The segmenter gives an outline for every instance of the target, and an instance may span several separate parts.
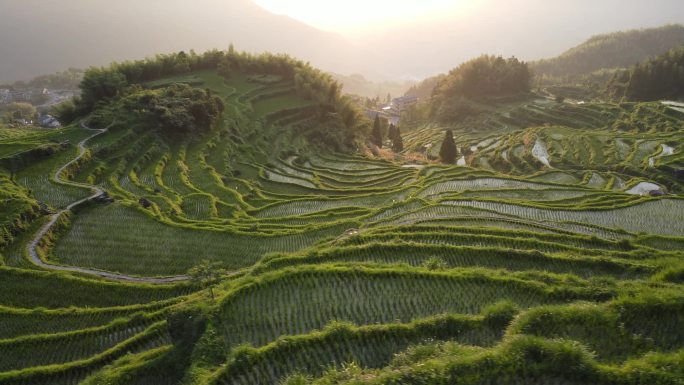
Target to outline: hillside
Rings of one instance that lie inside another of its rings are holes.
[[[517,98],[525,81],[500,82],[487,76],[484,99],[473,98],[484,114],[471,121],[401,125],[405,149],[394,154],[363,152],[369,123],[326,74],[287,56],[211,51],[202,55],[181,53],[89,70],[82,84],[82,98],[59,109],[74,122],[62,129],[0,128],[0,219],[0,319],[0,384],[24,385],[417,384],[678,384],[684,377],[684,264],[683,113],[660,103],[560,103],[538,98]],[[460,159],[456,165],[429,161],[448,128],[453,128]],[[446,94],[476,90],[456,76],[441,89]],[[523,64],[510,60],[511,73],[493,65],[499,73],[522,74]],[[515,97],[496,99],[502,88]]]
[[[439,75],[425,79],[419,83],[413,86],[406,91],[405,95],[418,97],[420,99],[426,99],[432,97],[433,91],[439,83],[443,81],[443,80],[446,75],[442,74],[443,75]]]
[[[645,101],[670,100],[677,100],[684,99],[684,47],[678,49],[674,49],[663,55],[643,63],[638,64],[627,70],[616,73],[606,87],[615,99],[624,97],[630,100]]]
[[[500,56],[484,55],[466,62],[453,69],[447,74],[429,78],[407,91],[407,95],[419,97],[422,101],[417,105],[412,106],[404,116],[405,120],[411,122],[417,119],[426,119],[444,123],[455,123],[474,118],[485,112],[480,104],[503,99],[523,99],[529,96],[531,80],[531,74],[527,64],[513,57],[506,59]]]
[[[676,24],[661,27],[604,34],[592,37],[580,45],[565,52],[558,57],[531,62],[530,66],[535,75],[544,78],[569,78],[584,75],[589,75],[600,70],[611,70],[628,67],[666,53],[670,50],[684,45],[684,25]]]

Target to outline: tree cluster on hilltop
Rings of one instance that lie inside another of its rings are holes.
[[[186,74],[194,71],[212,69],[216,70],[223,76],[228,78],[235,72],[250,74],[273,74],[293,82],[297,93],[307,99],[314,101],[318,108],[318,114],[327,128],[328,132],[321,132],[320,142],[330,143],[339,148],[351,148],[356,140],[367,135],[370,129],[370,123],[360,109],[348,98],[342,95],[340,91],[341,87],[328,75],[314,68],[308,64],[285,55],[264,54],[256,55],[243,52],[236,52],[232,47],[226,51],[214,50],[199,54],[192,51],[161,55],[141,60],[115,63],[105,68],[91,68],[87,70],[81,83],[82,96],[69,103],[58,106],[55,111],[62,121],[72,121],[78,117],[87,115],[101,106],[139,90],[136,85],[168,77]]]
[[[625,98],[636,101],[649,101],[684,98],[684,48],[674,49],[659,57],[634,66],[629,69],[616,74],[608,84],[609,93],[616,98]]]
[[[444,73],[439,75],[428,78],[413,86],[404,94],[407,96],[413,96],[417,97],[421,99],[427,99],[431,97],[435,88],[446,76]]]
[[[528,92],[530,88],[531,74],[526,63],[521,61],[514,57],[506,59],[500,56],[484,55],[460,65],[449,73],[436,87],[434,91],[434,97],[447,97],[455,95],[459,95],[475,99],[504,96]]]
[[[34,106],[29,103],[19,102],[14,102],[9,104],[4,108],[5,110],[4,116],[2,116],[2,120],[7,123],[12,124],[18,121],[27,121],[35,119],[37,116],[37,110]]]
[[[431,97],[422,107],[429,109],[423,115],[444,123],[453,123],[477,115],[481,111],[472,101],[484,101],[492,99],[512,97],[526,94],[530,91],[531,73],[526,63],[513,57],[506,59],[500,56],[484,55],[462,64],[440,79],[433,91]],[[422,115],[413,108],[410,113]]]
[[[537,77],[541,78],[570,79],[582,75],[588,75],[599,71],[620,68],[626,68],[635,64],[665,53],[670,49],[684,45],[684,26],[679,24],[655,28],[627,31],[598,35],[554,58],[541,60],[530,63],[530,67]]]
[[[223,100],[209,90],[198,89],[185,84],[175,84],[158,90],[143,90],[130,94],[123,99],[121,104],[127,115],[134,121],[145,121],[161,128],[169,132],[180,134],[195,132],[208,129],[219,119],[224,108]]]

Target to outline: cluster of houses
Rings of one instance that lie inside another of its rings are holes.
[[[379,110],[369,109],[366,110],[366,114],[369,118],[373,119],[377,116],[385,117],[391,123],[397,125],[402,112],[410,106],[418,102],[419,98],[415,96],[403,96],[401,97],[395,98],[388,104],[380,106]]]
[[[14,102],[30,102],[39,96],[44,95],[49,95],[48,89],[42,88],[43,89],[21,90],[17,91],[8,89],[0,89],[0,104],[8,104]]]
[[[23,90],[15,90],[4,88],[0,88],[0,105],[4,104],[8,104],[16,102],[31,103],[41,96],[50,96],[53,104],[74,95],[69,95],[53,94],[46,88]],[[62,127],[60,123],[54,116],[47,114],[40,114],[36,120],[20,119],[12,121],[13,125],[25,126],[29,126],[33,125],[51,129]]]
[[[39,116],[39,117],[37,121],[40,126],[46,128],[60,128],[61,126],[60,122],[54,117],[52,115],[46,114]]]
[[[14,125],[23,126],[31,126],[36,125],[44,128],[53,129],[60,128],[61,126],[60,122],[53,116],[48,114],[44,114],[39,116],[36,120],[19,119],[13,120],[11,126],[16,126]]]

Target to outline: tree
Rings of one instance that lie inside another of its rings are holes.
[[[140,122],[147,122],[149,127],[158,127],[168,132],[181,135],[208,130],[219,120],[224,109],[224,105],[221,98],[208,89],[204,90],[192,87],[186,84],[179,83],[155,90],[139,90],[123,97],[119,103],[113,104],[121,109],[120,113]]]
[[[329,138],[324,145],[341,152],[357,148],[360,141],[370,136],[371,123],[360,108],[349,97],[341,95],[340,86],[327,74],[314,68],[310,64],[296,60],[286,55],[276,55],[268,53],[257,55],[236,52],[232,44],[227,52],[212,50],[199,55],[192,51],[159,55],[143,60],[115,63],[105,68],[91,68],[86,72],[80,85],[82,92],[80,98],[75,98],[73,104],[66,104],[57,109],[60,120],[69,121],[132,95],[139,93],[140,84],[198,70],[216,70],[225,76],[241,73],[253,73],[277,75],[287,81],[292,81],[296,92],[312,102],[311,114],[321,117],[321,128],[316,131]],[[206,123],[205,116],[213,116],[211,104],[221,106],[217,103],[189,103],[185,100],[176,102],[174,96],[170,95],[163,103],[150,103],[143,101],[143,105],[149,104],[156,109],[135,108],[137,113],[150,112],[151,117],[162,121],[162,126],[178,131],[193,131],[184,128],[187,123]]]
[[[423,263],[423,267],[427,268],[429,270],[443,270],[449,267],[448,266],[448,265],[441,257],[437,256],[433,256],[429,258]]]
[[[371,141],[372,141],[372,143],[381,148],[382,148],[382,142],[383,138],[382,134],[380,118],[379,115],[376,115],[373,125]]]
[[[228,58],[224,58],[224,59],[220,61],[217,67],[217,70],[218,74],[227,79],[231,77],[232,71],[232,64],[230,59]]]
[[[126,78],[124,75],[116,71],[95,68],[91,68],[85,74],[80,86],[82,93],[80,101],[84,106],[87,111],[92,111],[97,102],[121,96],[128,85]]]
[[[399,128],[392,126],[390,127],[394,127],[394,135],[392,139],[392,148],[395,153],[397,153],[403,151],[404,147],[403,146],[403,141]]]
[[[393,141],[394,141],[395,137],[397,134],[397,128],[393,125],[395,124],[390,124],[388,130],[388,138]]]
[[[32,105],[28,103],[18,102],[13,102],[8,105],[6,109],[6,120],[11,123],[21,120],[33,120],[37,113],[36,108]]]
[[[447,130],[446,133],[445,138],[441,146],[440,151],[440,157],[442,162],[448,164],[452,164],[455,162],[457,154],[457,150],[453,136],[452,130]]]
[[[614,98],[625,97],[630,100],[637,101],[653,101],[665,99],[678,99],[684,96],[684,48],[674,49],[663,55],[616,74],[608,84],[608,89]]]
[[[81,114],[81,111],[79,111],[78,104],[74,99],[70,99],[56,105],[51,108],[51,113],[56,116],[59,121],[63,124],[67,124],[72,122],[78,118]]]
[[[198,284],[203,290],[208,288],[212,302],[215,301],[215,297],[213,287],[217,285],[220,282],[221,276],[225,274],[225,270],[221,269],[219,263],[215,262],[211,262],[208,260],[204,260],[187,272],[190,277],[192,282]]]

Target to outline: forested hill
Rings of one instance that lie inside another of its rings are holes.
[[[435,88],[447,75],[441,74],[425,79],[419,83],[411,87],[406,93],[407,96],[415,96],[421,99],[429,98],[432,94]]]
[[[81,96],[57,106],[53,111],[62,122],[71,122],[89,115],[91,122],[123,121],[128,120],[133,124],[144,122],[147,128],[162,128],[169,132],[190,131],[209,128],[221,115],[224,106],[209,90],[198,93],[186,86],[195,84],[193,80],[179,82],[189,84],[168,85],[166,90],[148,91],[144,89],[152,82],[168,77],[190,77],[197,71],[214,70],[226,80],[237,74],[248,76],[254,81],[278,84],[283,87],[279,92],[286,95],[290,91],[309,102],[308,114],[316,118],[316,124],[308,130],[306,137],[315,143],[340,151],[351,149],[365,136],[369,123],[359,108],[347,97],[341,94],[341,87],[328,75],[303,62],[285,55],[237,53],[232,47],[227,51],[212,50],[201,54],[180,52],[137,61],[115,63],[105,68],[91,67],[85,74],[80,86]]]
[[[628,70],[616,74],[609,83],[608,88],[613,97],[620,98],[624,97],[631,100],[642,101],[652,101],[666,99],[679,99],[684,98],[684,47],[678,49],[674,49],[659,57],[634,66]]]
[[[476,115],[480,112],[478,108],[472,104],[472,101],[480,101],[495,100],[503,98],[516,98],[529,92],[531,79],[531,74],[527,64],[513,57],[506,59],[500,56],[483,55],[460,65],[447,74],[429,79],[417,87],[409,91],[409,94],[420,94],[424,97],[428,88],[434,83],[430,96],[422,105],[424,117],[429,115],[429,119],[444,122],[455,122]]]
[[[555,58],[540,60],[529,64],[536,76],[545,77],[571,77],[581,75],[588,75],[593,72],[605,69],[626,68],[663,54],[671,49],[684,45],[684,25],[678,24],[656,28],[626,31],[594,36],[582,44],[567,51]]]

